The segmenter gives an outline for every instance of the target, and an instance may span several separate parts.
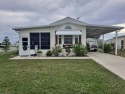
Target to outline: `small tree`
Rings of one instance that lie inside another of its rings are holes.
[[[8,49],[9,51],[10,43],[11,45],[9,38],[6,36],[3,41],[3,43],[2,41],[3,49],[6,53]]]

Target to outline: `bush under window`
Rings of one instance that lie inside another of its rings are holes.
[[[56,46],[52,48],[52,54],[56,55],[54,56],[59,56],[59,52],[60,54],[62,52],[62,48],[60,46],[54,45]]]
[[[52,56],[52,52],[51,51],[47,51],[46,56]]]
[[[84,45],[80,44],[75,44],[73,47],[73,51],[76,55],[77,56],[83,56],[87,55],[87,49]]]

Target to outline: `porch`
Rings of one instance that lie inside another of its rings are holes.
[[[55,44],[61,46],[63,48],[69,47],[72,48],[74,44],[77,44],[82,42],[81,38],[82,32],[80,30],[76,31],[70,30],[65,30],[61,31],[56,31],[55,34],[56,34],[55,37]]]

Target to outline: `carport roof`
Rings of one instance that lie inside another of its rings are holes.
[[[93,37],[102,35],[108,33],[114,32],[114,31],[123,29],[125,27],[114,26],[100,25],[89,24],[87,25],[86,26],[86,31],[87,37]]]
[[[13,28],[13,30],[18,31],[26,29],[42,28],[51,27],[52,27],[64,24],[68,23],[84,26],[86,26],[86,33],[87,37],[92,37],[99,36],[104,34],[109,33],[114,31],[123,29],[125,27],[113,26],[101,25],[89,24],[75,19],[70,17],[67,17],[65,18],[55,22],[48,25],[41,26],[37,26],[23,27],[19,27]]]

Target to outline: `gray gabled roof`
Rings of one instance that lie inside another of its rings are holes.
[[[25,29],[41,28],[51,27],[61,25],[67,23],[75,24],[79,25],[86,26],[86,31],[88,32],[86,32],[88,37],[98,36],[104,34],[112,32],[118,30],[122,29],[125,27],[113,26],[102,25],[88,24],[86,23],[78,20],[70,17],[67,17],[65,18],[55,22],[48,25],[40,26],[36,26],[22,27],[17,27],[12,29],[18,31]]]
[[[21,30],[26,29],[39,28],[50,27],[59,25],[67,23],[77,24],[78,25],[82,25],[86,26],[87,24],[87,23],[80,21],[70,17],[66,17],[66,18],[59,20],[48,25],[32,26],[22,27],[16,27],[12,29],[17,31]]]
[[[29,26],[21,27],[17,27],[11,28],[14,30],[18,31],[26,29],[30,29],[39,28],[51,27],[48,25],[41,25],[37,26]]]
[[[67,23],[69,23],[81,25],[87,25],[87,23],[80,21],[70,17],[65,17],[67,18],[62,19],[50,24],[50,25],[54,26],[52,25],[59,25]]]

